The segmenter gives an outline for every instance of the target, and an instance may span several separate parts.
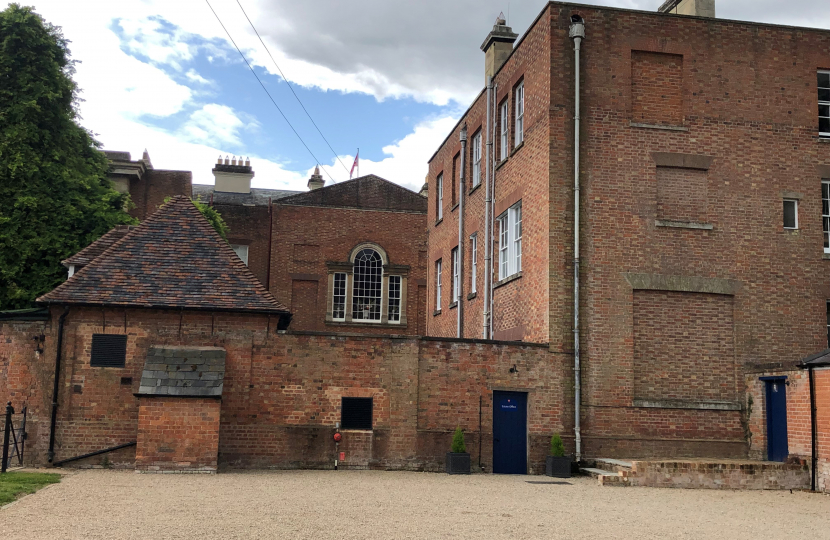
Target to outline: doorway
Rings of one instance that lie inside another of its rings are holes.
[[[523,392],[493,391],[493,472],[504,474],[527,474],[527,393]]]
[[[787,413],[786,394],[786,379],[782,378],[765,379],[766,391],[767,447],[767,460],[772,461],[784,462],[788,456]]]

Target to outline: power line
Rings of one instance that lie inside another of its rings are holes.
[[[330,149],[337,160],[346,171],[349,172],[349,170],[341,160],[338,155],[315,122],[296,93],[293,87],[275,60],[252,22],[241,4],[240,0],[236,0],[241,10],[274,64],[278,70],[283,79],[288,85],[294,96],[310,120]]]
[[[230,40],[248,67],[281,115],[289,126],[318,165],[324,170],[334,184],[335,183],[334,179],[320,162],[290,122],[279,106],[278,106],[268,90],[256,73],[253,68],[239,48],[218,15],[210,4],[209,0],[205,0],[207,4],[220,24]]]

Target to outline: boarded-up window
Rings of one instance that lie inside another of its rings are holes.
[[[320,258],[320,246],[316,245],[294,244],[293,249],[293,260],[296,262],[317,262]]]
[[[681,125],[684,119],[683,114],[682,84],[683,56],[670,54],[639,51],[632,51],[631,60],[632,122],[660,125]]]
[[[372,430],[373,398],[342,397],[341,410],[341,429],[349,429]]]
[[[733,317],[733,296],[700,293],[634,290],[634,398],[648,400],[733,401],[737,398],[736,394]]]
[[[657,179],[657,218],[663,220],[690,222],[707,222],[708,193],[707,186],[708,179],[706,170],[665,167],[657,167],[656,175]]]
[[[323,314],[317,312],[318,281],[302,280],[293,280],[292,285],[291,310],[292,316],[291,328],[297,330],[319,330],[322,324]]]
[[[118,334],[92,334],[92,341],[90,365],[94,367],[125,367],[127,336]]]

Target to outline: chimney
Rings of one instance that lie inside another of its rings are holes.
[[[235,156],[231,163],[226,156],[224,162],[220,156],[216,164],[212,170],[215,180],[214,192],[241,193],[249,194],[251,190],[251,181],[254,175],[249,159],[244,160],[244,166],[241,156],[238,161]]]
[[[308,188],[312,191],[324,187],[325,181],[319,171],[319,166],[316,166],[314,172],[309,179],[307,184]]]
[[[485,54],[485,85],[499,69],[513,50],[513,43],[517,40],[518,34],[513,33],[511,28],[507,26],[503,13],[500,13],[491,32],[488,35],[481,47]]]
[[[658,8],[658,12],[676,14],[715,18],[715,0],[667,0]]]

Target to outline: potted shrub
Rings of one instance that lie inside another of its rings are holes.
[[[471,470],[471,465],[470,454],[466,452],[466,448],[463,433],[460,427],[457,427],[454,433],[451,447],[451,451],[446,454],[446,472],[449,474],[470,474]]]
[[[552,435],[550,446],[550,455],[547,456],[546,463],[546,475],[552,477],[563,478],[567,478],[571,477],[571,458],[565,456],[565,449],[561,438],[559,434]]]

